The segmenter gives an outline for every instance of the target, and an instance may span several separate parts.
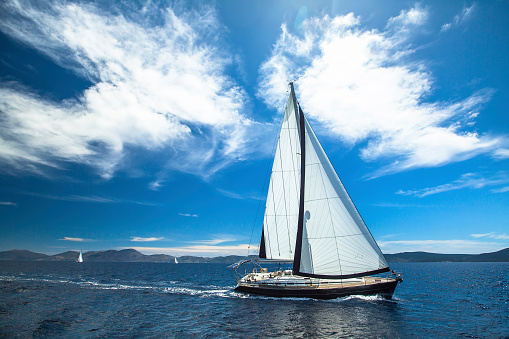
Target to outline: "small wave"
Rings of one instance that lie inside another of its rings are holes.
[[[63,278],[57,279],[38,278],[34,278],[24,277],[23,278],[11,276],[0,276],[0,281],[11,281],[15,282],[20,281],[39,282],[52,283],[72,283],[72,281]]]
[[[389,300],[385,298],[380,295],[351,295],[349,296],[327,300],[324,301],[329,302],[334,302],[338,303],[345,302],[352,300],[374,301],[387,301]]]
[[[168,287],[164,289],[164,293],[177,294],[189,295],[203,297],[218,297],[229,298],[236,297],[232,289],[225,289],[224,287],[220,289],[209,289],[205,290],[201,289],[185,287]]]

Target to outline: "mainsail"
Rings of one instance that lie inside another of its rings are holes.
[[[264,217],[262,242],[260,248],[260,258],[287,260],[293,260],[295,252],[295,245],[297,230],[299,211],[300,173],[300,137],[298,119],[297,101],[292,87],[282,124],[274,159],[267,197]]]
[[[389,266],[379,248],[361,217],[320,144],[296,100],[293,84],[289,83],[291,89],[276,150],[267,197],[260,251],[260,257],[269,259],[294,261],[293,269],[295,275],[323,278],[344,278],[361,276],[389,271]]]

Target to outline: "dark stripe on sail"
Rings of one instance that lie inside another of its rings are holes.
[[[305,277],[317,278],[334,279],[343,279],[360,277],[377,274],[386,272],[390,271],[390,270],[389,266],[385,268],[371,271],[352,274],[344,275],[325,275],[315,274],[303,273],[301,272],[295,273],[295,267],[294,270],[294,274]]]
[[[301,155],[301,171],[300,194],[299,212],[298,219],[298,223],[296,241],[294,260],[293,270],[293,274],[297,275],[301,275],[299,271],[300,271],[301,256],[302,246],[303,230],[304,218],[304,198],[305,176],[305,153],[306,155],[305,146],[305,124],[304,115],[299,104],[299,120],[300,124],[299,129],[300,133]],[[293,90],[293,84],[292,86],[292,92]]]
[[[259,258],[267,258],[266,255],[266,250],[264,236],[264,230],[262,227],[262,232],[260,246],[259,254]]]

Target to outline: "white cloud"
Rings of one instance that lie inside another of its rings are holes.
[[[110,203],[135,204],[149,206],[155,206],[158,204],[149,202],[132,200],[120,199],[106,197],[96,196],[83,196],[75,195],[63,196],[53,195],[27,191],[15,190],[14,192],[21,194],[38,197],[46,199],[65,201],[83,202],[98,203]]]
[[[0,202],[0,205],[9,206],[17,206],[17,204],[12,202],[8,202],[2,201],[4,202]]]
[[[499,172],[492,176],[486,177],[479,173],[468,173],[464,174],[458,179],[452,182],[434,187],[430,187],[416,190],[399,191],[395,194],[408,195],[413,195],[418,197],[422,197],[454,190],[469,188],[472,189],[480,189],[488,186],[503,185],[509,183],[509,176],[507,172]],[[504,188],[497,190],[491,190],[495,193],[503,193]]]
[[[406,10],[402,10],[397,17],[391,17],[387,23],[387,28],[393,27],[398,30],[409,27],[416,26],[420,26],[426,23],[428,19],[429,14],[427,9],[421,8],[418,4],[414,7],[407,11]]]
[[[461,12],[454,16],[453,22],[444,24],[441,29],[441,32],[445,32],[449,30],[453,27],[457,27],[460,26],[469,20],[470,20],[474,13],[476,9],[476,5],[474,3],[472,6],[463,8]]]
[[[477,234],[471,234],[472,237],[476,238],[480,238],[489,236],[494,235],[494,232],[489,232],[491,233]]]
[[[212,235],[212,239],[192,241],[188,242],[188,244],[182,246],[162,247],[134,247],[134,249],[146,254],[165,254],[177,256],[187,255],[212,257],[216,256],[237,255],[247,255],[249,249],[250,252],[258,250],[256,246],[250,246],[247,244],[224,244],[238,241],[239,239],[233,235],[225,234]]]
[[[457,25],[460,25],[471,18],[473,14],[476,7],[474,3],[473,5],[469,7],[465,7],[460,13],[456,15],[454,19],[454,23]]]
[[[131,240],[129,241],[138,242],[148,242],[159,241],[164,239],[164,237],[131,237]]]
[[[227,197],[240,200],[250,199],[251,200],[265,200],[264,196],[256,195],[252,193],[244,194],[239,193],[227,190],[217,188],[216,190],[221,194]]]
[[[475,254],[493,252],[509,247],[509,242],[491,242],[468,240],[402,240],[400,241],[379,241],[377,242],[381,249],[385,253],[395,253],[419,251],[448,254]]]
[[[227,242],[233,242],[238,240],[233,236],[229,235],[218,235],[216,238],[205,240],[192,241],[191,243],[203,245],[216,245]]]
[[[509,192],[509,186],[504,186],[506,187],[502,187],[497,189],[492,189],[491,192],[494,193],[502,193]]]
[[[150,183],[149,184],[148,188],[154,191],[157,191],[162,185],[161,181],[159,180],[155,180],[157,181],[154,181]]]
[[[56,240],[64,241],[81,242],[92,242],[95,240],[82,238],[72,237],[64,237]]]
[[[494,232],[489,232],[491,233],[477,234],[471,234],[472,237],[477,238],[483,238],[500,239],[509,239],[509,235],[505,234],[497,234]]]
[[[360,155],[364,161],[382,161],[390,163],[373,173],[372,177],[418,168],[440,166],[452,162],[465,160],[482,153],[493,153],[505,143],[504,139],[480,134],[470,129],[480,107],[491,99],[494,91],[490,89],[483,89],[462,100],[443,102],[429,102],[434,87],[433,76],[426,68],[424,62],[410,61],[411,49],[410,40],[417,27],[425,24],[428,14],[426,9],[416,7],[408,11],[402,11],[399,16],[390,20],[385,31],[367,30],[360,27],[360,19],[351,13],[345,16],[316,18],[310,18],[303,23],[301,35],[291,34],[284,25],[281,35],[275,45],[271,56],[260,68],[261,79],[258,94],[270,106],[280,105],[285,101],[284,90],[290,80],[295,79],[298,98],[307,116],[315,121],[315,125],[340,138],[349,145],[363,144]]]
[[[451,23],[447,23],[443,25],[441,29],[442,32],[448,31],[451,27],[452,25]]]
[[[108,178],[120,167],[129,147],[165,152],[166,167],[206,176],[245,154],[246,131],[252,123],[243,114],[247,94],[225,74],[232,61],[218,39],[222,28],[217,22],[213,10],[206,8],[178,15],[170,8],[162,10],[156,6],[148,6],[145,12],[112,15],[105,9],[76,3],[52,2],[41,7],[29,1],[4,1],[0,8],[3,12],[0,29],[14,39],[44,54],[63,67],[70,69],[93,83],[79,98],[61,101],[46,99],[25,87],[16,84],[3,82],[0,87],[0,110],[3,114],[0,132],[0,160],[18,171],[44,172],[44,166],[61,167],[61,160],[87,164],[97,168],[103,177]]]
[[[505,159],[509,158],[509,149],[507,148],[500,148],[502,149],[497,149],[493,154],[494,157],[498,159]]]
[[[198,217],[198,216],[197,214],[183,213],[179,213],[180,216],[191,217]]]

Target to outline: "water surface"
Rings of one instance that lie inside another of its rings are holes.
[[[417,263],[391,264],[392,269],[404,272],[404,283],[398,286],[392,300],[387,300],[376,297],[349,297],[331,300],[293,299],[279,299],[241,294],[233,291],[236,279],[232,271],[223,264],[102,263],[94,262],[40,262],[2,261],[0,265],[0,337],[17,337],[110,338],[114,337],[183,338],[195,337],[226,338],[269,338],[273,337],[294,338],[324,337],[333,338],[409,338],[509,338],[509,263]]]

